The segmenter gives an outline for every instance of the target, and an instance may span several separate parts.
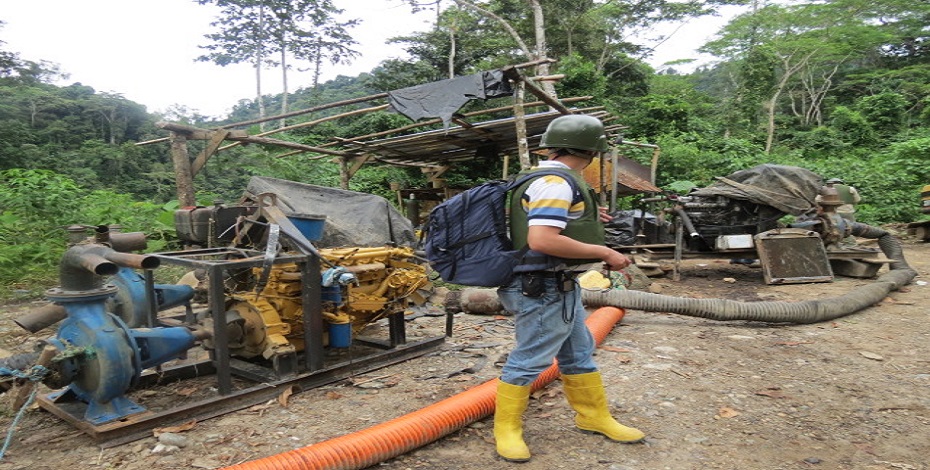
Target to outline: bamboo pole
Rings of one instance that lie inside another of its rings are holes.
[[[387,97],[388,93],[381,93],[364,97],[356,98],[330,103],[292,112],[252,120],[229,124],[221,127],[228,128],[240,127],[279,119],[283,119],[313,112],[366,101],[371,101]]]

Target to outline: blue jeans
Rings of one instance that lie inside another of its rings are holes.
[[[516,345],[509,355],[502,371],[501,381],[513,385],[522,386],[530,384],[557,359],[561,374],[580,374],[598,371],[592,355],[596,346],[592,335],[584,323],[587,313],[581,302],[580,287],[576,286],[572,292],[564,293],[559,292],[554,278],[545,279],[546,293],[537,299],[522,295],[521,276],[517,275],[511,284],[498,289],[499,298],[504,308],[514,314]]]

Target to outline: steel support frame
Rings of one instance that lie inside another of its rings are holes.
[[[375,340],[359,338],[359,343],[381,350],[362,357],[354,357],[349,361],[325,366],[324,357],[320,262],[316,256],[285,254],[277,257],[273,264],[296,263],[300,267],[303,281],[301,294],[304,326],[304,367],[289,372],[285,378],[268,370],[256,372],[260,365],[247,365],[237,359],[231,361],[226,328],[226,302],[224,278],[228,270],[258,267],[264,264],[264,252],[235,248],[208,248],[155,254],[163,263],[205,270],[209,278],[208,309],[213,321],[213,349],[208,360],[192,364],[160,368],[156,373],[144,373],[135,388],[166,380],[176,380],[215,375],[217,380],[217,396],[195,403],[156,412],[147,411],[115,422],[94,425],[82,419],[87,405],[79,401],[53,400],[44,395],[36,398],[40,406],[71,424],[92,438],[103,448],[122,444],[149,436],[152,429],[196,419],[207,419],[268,401],[281,393],[282,387],[296,385],[300,391],[313,388],[415,358],[434,350],[443,344],[445,337],[441,336],[408,343],[406,339],[404,314],[391,315],[389,319],[389,340],[385,343]],[[153,291],[146,294],[151,326],[162,326],[157,317]],[[243,389],[233,390],[233,375],[258,384]],[[154,288],[153,274],[147,270],[145,276],[147,291]],[[188,310],[184,322],[191,322],[194,316]]]

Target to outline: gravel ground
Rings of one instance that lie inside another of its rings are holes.
[[[576,430],[559,381],[536,393],[525,416],[525,436],[534,456],[531,462],[518,465],[500,461],[494,451],[490,417],[483,418],[432,443],[374,465],[383,469],[576,468],[623,470],[733,469],[927,469],[930,452],[930,311],[930,244],[903,240],[905,258],[920,273],[914,282],[870,308],[834,321],[807,325],[712,321],[670,313],[630,311],[605,339],[597,354],[615,416],[623,423],[642,429],[648,436],[644,444],[622,445]],[[498,377],[500,361],[512,343],[512,322],[508,317],[457,313],[454,334],[438,351],[395,365],[290,396],[285,402],[273,401],[200,422],[158,438],[154,436],[102,450],[93,440],[46,411],[36,408],[26,411],[8,444],[0,469],[213,469],[281,454],[373,426],[422,408]],[[788,301],[841,296],[873,281],[838,277],[836,282],[771,286],[764,283],[760,270],[716,260],[686,261],[680,282],[660,277],[651,288],[667,295],[747,301]],[[199,393],[211,393],[214,382],[207,377],[133,392],[133,397],[144,403],[166,400],[183,403]],[[9,320],[36,305],[6,305],[0,326],[3,349],[16,353],[53,332],[28,335]],[[407,321],[410,340],[442,334],[444,317],[423,316]],[[9,430],[16,413],[7,392],[0,422]]]

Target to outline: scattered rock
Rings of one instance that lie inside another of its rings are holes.
[[[187,446],[189,442],[188,438],[180,434],[166,432],[158,435],[158,442],[167,446],[174,446],[179,448],[183,448]]]
[[[177,446],[171,445],[167,445],[159,443],[149,452],[152,454],[172,454],[179,451],[181,449]]]
[[[885,359],[881,355],[867,351],[860,351],[859,354],[869,359],[878,361],[882,361]]]

